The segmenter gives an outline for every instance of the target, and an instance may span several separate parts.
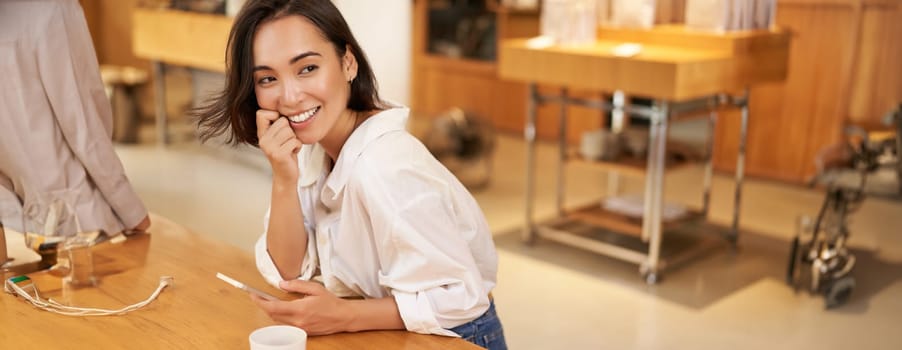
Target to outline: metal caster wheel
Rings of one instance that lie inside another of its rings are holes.
[[[829,286],[825,292],[825,305],[828,310],[842,305],[848,301],[855,286],[855,280],[852,276],[847,276],[836,281]]]
[[[530,247],[535,245],[537,238],[537,232],[536,228],[530,225],[529,227],[524,228],[521,240],[523,244]]]
[[[649,273],[645,275],[645,277],[646,283],[649,285],[655,285],[659,280],[657,273]]]

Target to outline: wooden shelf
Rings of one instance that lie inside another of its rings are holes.
[[[494,12],[500,14],[515,16],[531,16],[536,17],[540,15],[540,9],[524,9],[505,7],[503,6],[493,11]]]
[[[486,61],[473,59],[449,57],[436,54],[423,54],[420,58],[418,64],[425,67],[434,68],[440,68],[447,71],[453,71],[474,74],[484,75],[494,77],[496,73],[496,65],[494,61]]]
[[[641,218],[630,217],[622,214],[609,211],[605,209],[599,204],[593,204],[568,211],[565,216],[569,220],[576,221],[593,226],[599,227],[616,232],[632,236],[641,237],[642,233],[642,222]],[[705,218],[703,213],[697,210],[689,209],[687,214],[677,219],[669,220],[662,220],[662,232],[666,232],[674,229],[684,224],[702,220]]]
[[[616,161],[611,161],[593,160],[587,159],[581,156],[576,148],[571,148],[567,153],[567,160],[571,162],[593,166],[608,171],[614,171],[634,176],[645,176],[647,167],[647,158],[643,157],[639,158],[627,155],[622,156]],[[677,160],[669,156],[665,164],[665,172],[669,172],[695,163],[694,161],[682,160]]]

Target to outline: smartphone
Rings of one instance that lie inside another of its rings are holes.
[[[281,300],[269,294],[254,288],[246,285],[236,280],[221,273],[217,273],[216,277],[233,286],[244,291],[255,294],[267,300],[274,301]]]

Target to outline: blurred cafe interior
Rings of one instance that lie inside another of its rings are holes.
[[[406,129],[466,186],[485,215],[498,256],[497,284],[491,292],[509,349],[898,349],[902,343],[902,127],[902,0],[334,0],[372,65],[382,99],[411,109]],[[75,66],[76,76],[100,76],[113,119],[108,135],[128,181],[150,214],[147,235],[113,236],[93,247],[92,287],[71,289],[63,282],[78,267],[71,252],[70,273],[55,271],[67,253],[38,251],[34,238],[7,225],[0,249],[5,279],[23,274],[56,303],[115,309],[144,300],[161,283],[155,300],[125,315],[75,318],[46,312],[9,292],[0,296],[0,343],[30,348],[245,348],[252,330],[276,323],[240,291],[214,278],[217,271],[270,293],[282,292],[265,282],[255,267],[254,250],[268,217],[274,172],[260,148],[228,145],[224,134],[201,143],[192,112],[225,87],[225,54],[232,23],[244,0],[36,0],[79,3],[98,65]],[[307,348],[467,348],[445,337],[382,331],[308,337]],[[23,0],[3,0],[0,9],[10,9]],[[45,336],[17,343],[13,339],[41,333]],[[172,276],[171,285],[159,281],[160,275]],[[15,158],[9,149],[0,158]]]

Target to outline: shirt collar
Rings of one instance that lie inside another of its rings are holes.
[[[370,142],[388,133],[405,130],[410,108],[397,106],[389,106],[389,108],[375,114],[368,118],[352,132],[341,149],[339,156],[324,185],[332,191],[333,200],[339,196],[349,179],[355,164]],[[326,158],[324,149],[318,143],[308,147],[303,147],[301,152],[306,154],[298,156],[305,160],[301,168],[302,174],[299,182],[299,186],[309,186],[314,184],[326,168]]]

